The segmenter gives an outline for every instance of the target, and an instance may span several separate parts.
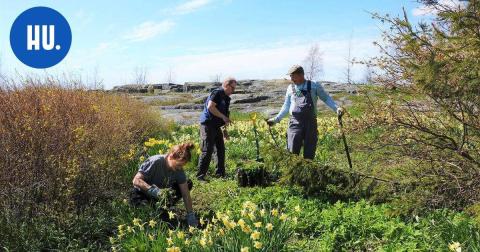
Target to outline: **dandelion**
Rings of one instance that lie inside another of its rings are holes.
[[[450,246],[448,246],[451,251],[460,252],[462,251],[461,246],[459,242],[454,242],[450,244],[448,245]]]
[[[167,242],[169,246],[173,245],[174,244],[172,238],[170,237],[166,239]]]
[[[255,224],[254,222],[254,226],[257,228],[260,228],[262,226],[262,222],[257,222]]]
[[[283,221],[287,220],[288,216],[287,214],[282,213],[280,217],[278,218],[282,221]]]
[[[298,205],[296,206],[295,206],[294,210],[297,212],[301,212],[301,209],[299,205]]]
[[[247,247],[243,247],[242,249],[241,247],[241,252],[249,252],[249,248]]]
[[[174,213],[171,211],[168,212],[169,218],[170,220],[174,218],[175,217],[175,213]]]
[[[152,228],[154,228],[157,223],[155,220],[150,220],[149,222],[149,226]]]
[[[261,242],[255,241],[254,243],[254,247],[258,249],[261,249],[263,245]]]
[[[177,233],[177,237],[180,239],[184,239],[185,235],[186,234],[182,231],[180,231]]]
[[[273,229],[273,225],[271,223],[267,223],[269,224],[266,224],[266,227],[267,231],[271,232]]]
[[[261,233],[256,230],[251,234],[250,238],[251,236],[251,239],[256,240],[258,240],[260,237]]]
[[[272,208],[271,213],[273,216],[277,216],[278,214],[278,210],[277,209],[273,209]]]
[[[154,236],[150,234],[149,233],[148,237],[150,241],[153,241],[154,240]]]

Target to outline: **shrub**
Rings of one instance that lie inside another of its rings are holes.
[[[57,82],[48,80],[44,83],[30,82],[21,87],[15,86],[5,86],[0,89],[0,148],[4,154],[0,161],[0,186],[4,189],[0,193],[0,209],[4,218],[28,225],[30,218],[41,215],[59,220],[63,218],[71,218],[85,209],[114,198],[123,190],[125,183],[132,178],[126,178],[125,169],[132,161],[136,154],[139,143],[149,135],[166,130],[166,124],[161,122],[159,115],[147,109],[146,105],[124,96],[59,86]],[[22,243],[16,243],[16,239],[3,240],[4,235],[0,235],[0,243],[9,245],[22,247]]]
[[[478,178],[480,174],[480,118],[478,114],[480,103],[478,96],[480,89],[480,65],[478,61],[480,57],[480,39],[478,35],[478,28],[480,24],[480,1],[467,1],[463,7],[451,6],[441,1],[424,0],[420,1],[437,12],[431,23],[420,22],[416,27],[408,19],[406,14],[400,17],[373,15],[378,19],[390,27],[384,34],[384,42],[380,47],[383,53],[366,64],[377,66],[380,71],[375,81],[388,87],[395,86],[400,87],[393,90],[385,90],[383,99],[373,100],[368,119],[385,128],[385,133],[378,138],[382,146],[395,146],[398,152],[408,159],[416,160],[417,164],[411,167],[408,176],[422,186],[410,198],[416,196],[422,198],[417,206],[432,208],[447,207],[461,209],[480,200],[480,184]],[[420,191],[426,191],[425,195],[419,195]]]

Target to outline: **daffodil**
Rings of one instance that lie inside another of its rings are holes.
[[[168,232],[168,233],[170,237],[174,234],[174,230],[169,229]]]
[[[265,209],[261,209],[260,212],[260,216],[263,217],[265,216],[266,212],[266,210]]]
[[[171,247],[170,247],[165,250],[168,252],[181,252],[180,248],[175,246]]]
[[[195,227],[190,226],[189,228],[189,232],[192,233],[195,231]]]
[[[279,218],[282,222],[283,221],[287,220],[288,216],[288,215],[284,213],[283,212]]]
[[[245,221],[243,219],[239,219],[237,223],[238,223],[239,226],[243,228],[245,224]]]
[[[206,247],[207,243],[206,239],[204,238],[202,238],[202,240],[201,238],[199,242],[202,247]]]
[[[134,234],[135,231],[132,227],[128,226],[127,227],[127,231],[128,233],[132,233],[133,232]]]
[[[255,241],[254,243],[254,247],[258,249],[261,249],[263,245],[261,242]]]
[[[274,216],[277,216],[278,214],[278,210],[274,208],[274,209],[271,210],[271,214]]]
[[[454,242],[450,244],[448,245],[450,246],[448,246],[451,251],[460,252],[461,252],[462,248],[461,250],[461,246],[459,242]]]
[[[260,228],[262,226],[262,222],[255,222],[254,225],[256,228]]]
[[[115,243],[115,238],[113,237],[109,237],[109,241],[112,245],[113,244]]]
[[[149,226],[152,228],[154,228],[157,223],[155,220],[150,220],[149,222]]]
[[[251,236],[251,239],[256,240],[258,240],[260,237],[261,233],[256,230],[251,234],[250,238]]]
[[[269,232],[273,230],[273,225],[271,223],[267,223],[266,226],[267,231],[269,231]]]
[[[154,236],[150,234],[149,233],[148,237],[150,241],[153,241],[154,240]]]
[[[251,211],[248,215],[250,219],[250,220],[254,221],[255,219],[255,214],[252,212]]]
[[[133,222],[134,225],[139,226],[141,221],[139,218],[134,218],[132,222]]]
[[[246,224],[243,228],[242,226],[242,230],[243,232],[248,234],[252,232],[251,228],[247,225]]]
[[[200,221],[200,223],[202,226],[205,225],[205,221],[204,221],[203,217],[201,217],[199,223]]]
[[[216,224],[217,222],[217,220],[214,216],[211,221],[212,221],[213,224]]]
[[[242,209],[241,212],[241,216],[243,217],[247,215],[247,210],[246,209]]]
[[[190,240],[188,239],[189,238],[185,239],[185,245],[189,245],[190,244]]]
[[[241,252],[249,252],[249,248],[247,247],[243,247],[242,249],[241,247]]]
[[[174,218],[175,217],[175,213],[174,213],[171,211],[168,212],[169,218],[170,220]]]
[[[168,237],[166,240],[169,246],[173,245],[173,241],[171,237]]]
[[[125,224],[122,224],[118,226],[118,230],[120,231],[124,230]]]
[[[177,237],[180,239],[184,239],[185,235],[186,234],[182,231],[180,231],[177,233]]]
[[[224,230],[222,229],[224,228],[220,228],[218,231],[219,236],[224,236],[225,234]]]
[[[299,205],[298,205],[296,206],[295,206],[294,210],[297,212],[301,212],[301,209]]]

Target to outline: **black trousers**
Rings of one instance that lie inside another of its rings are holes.
[[[151,203],[155,203],[156,201],[157,200],[151,197],[141,190],[137,188],[133,188],[130,193],[130,204],[134,206],[146,205]],[[175,194],[169,203],[170,207],[176,204],[182,197],[181,191],[178,183],[174,183],[171,188],[175,191]],[[191,190],[193,186],[193,182],[189,179],[188,178],[187,182],[189,190]]]
[[[200,131],[201,143],[200,147],[202,152],[199,158],[197,178],[203,178],[206,176],[213,152],[215,146],[217,155],[217,162],[216,175],[223,176],[225,175],[225,146],[222,132],[220,127],[211,126],[200,124]]]

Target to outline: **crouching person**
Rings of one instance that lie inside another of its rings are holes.
[[[167,199],[166,206],[173,206],[182,197],[187,211],[187,221],[189,226],[198,226],[198,221],[192,207],[192,202],[190,192],[193,184],[191,180],[187,179],[186,175],[183,169],[184,165],[191,160],[191,152],[194,146],[192,143],[184,143],[173,147],[167,154],[151,156],[141,164],[138,171],[133,179],[134,188],[131,193],[130,198],[130,203],[135,206],[151,203]]]

